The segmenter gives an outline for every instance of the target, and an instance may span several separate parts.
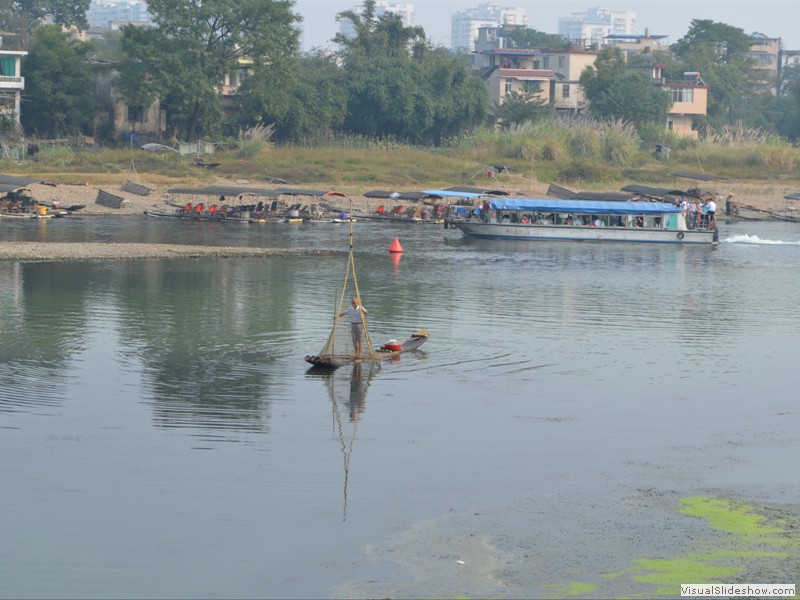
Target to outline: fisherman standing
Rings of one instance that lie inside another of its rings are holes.
[[[367,315],[368,311],[360,303],[358,298],[354,296],[352,299],[352,306],[339,313],[339,317],[346,315],[350,316],[351,324],[351,337],[353,342],[355,357],[360,358],[363,350],[364,332],[363,315]]]

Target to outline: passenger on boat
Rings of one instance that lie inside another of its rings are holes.
[[[367,315],[368,311],[360,304],[357,297],[352,297],[352,306],[339,313],[338,316],[341,317],[345,315],[349,315],[351,322],[351,336],[354,346],[354,351],[356,358],[360,357],[363,351],[364,332],[363,315]]]
[[[565,221],[564,225],[570,225],[570,226],[574,224],[573,218],[570,214]]]
[[[598,217],[594,220],[593,225],[594,226],[599,227],[603,226],[603,222],[601,218],[599,217]]]
[[[704,208],[706,212],[706,219],[705,226],[708,228],[714,228],[716,225],[715,212],[716,214],[716,204],[712,198],[705,204]]]
[[[693,202],[688,202],[688,214],[687,225],[688,229],[694,229],[697,221],[697,205]]]

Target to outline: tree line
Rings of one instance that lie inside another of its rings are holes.
[[[71,38],[60,25],[86,28],[86,0],[0,0],[0,27],[15,27],[27,45],[23,68],[26,81],[21,118],[25,133],[39,137],[57,137],[81,133],[114,139],[119,132],[96,130],[95,115],[110,110],[108,93],[99,93],[102,72],[112,77],[114,90],[132,107],[147,107],[157,98],[167,115],[168,137],[181,140],[235,136],[240,130],[260,124],[272,125],[274,141],[298,141],[330,133],[392,139],[418,145],[439,145],[484,126],[507,126],[554,117],[554,110],[531,93],[512,95],[500,106],[491,106],[484,80],[472,70],[470,56],[431,45],[421,27],[406,27],[397,15],[375,16],[375,0],[365,0],[363,13],[341,12],[336,20],[349,19],[355,25],[355,37],[335,36],[338,51],[299,52],[299,16],[292,11],[292,0],[210,0],[188,4],[179,0],[147,0],[153,27],[126,26],[98,41],[82,42]],[[685,71],[699,71],[709,88],[708,115],[695,120],[702,136],[729,123],[762,129],[792,141],[800,140],[800,75],[787,68],[781,86],[787,93],[775,96],[753,74],[749,36],[741,29],[708,20],[693,20],[688,33],[666,51],[638,53],[626,59],[618,49],[606,48],[580,78],[594,118],[625,121],[639,128],[664,126],[672,98],[642,73],[642,67],[659,63],[668,81],[682,81]],[[510,46],[564,49],[569,44],[557,36],[526,29],[513,35]],[[239,73],[239,92],[224,106],[220,86],[226,75]],[[56,26],[40,24],[44,14],[55,15]]]

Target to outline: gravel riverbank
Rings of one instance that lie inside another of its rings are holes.
[[[191,258],[210,257],[223,258],[265,256],[296,254],[322,254],[322,251],[303,249],[289,249],[245,247],[224,247],[147,243],[85,243],[9,242],[0,242],[0,260],[51,261],[74,261],[118,259],[169,258]]]

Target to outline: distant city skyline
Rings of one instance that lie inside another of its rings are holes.
[[[693,19],[711,20],[743,29],[748,34],[759,32],[771,37],[782,37],[786,50],[800,50],[800,31],[796,25],[800,17],[800,3],[795,0],[767,0],[758,3],[733,0],[702,0],[695,2],[680,0],[669,2],[662,0],[597,1],[579,2],[571,0],[555,3],[526,0],[497,0],[488,3],[508,7],[518,7],[526,10],[529,18],[528,27],[548,33],[558,33],[558,19],[593,7],[635,11],[638,33],[644,34],[646,29],[651,35],[666,35],[670,44],[685,36]],[[327,47],[339,29],[335,15],[361,4],[362,0],[296,0],[294,11],[303,16],[302,49],[308,50],[314,47]],[[477,7],[485,2],[477,0],[404,0],[400,2],[389,2],[415,4],[415,24],[423,28],[434,45],[450,47],[451,18],[454,13]]]

